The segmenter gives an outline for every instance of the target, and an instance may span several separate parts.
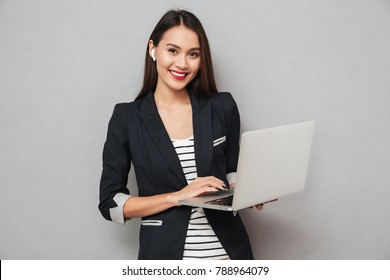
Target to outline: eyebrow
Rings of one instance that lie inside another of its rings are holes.
[[[170,46],[178,49],[180,49],[182,48],[172,43],[167,43],[166,46]],[[194,47],[196,48],[192,48],[189,50],[200,50],[200,47]]]

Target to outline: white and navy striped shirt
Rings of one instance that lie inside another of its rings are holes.
[[[230,259],[226,252],[208,221],[202,208],[193,208],[192,211],[187,232],[184,249],[183,259]],[[186,139],[178,140],[172,139],[172,142],[180,161],[182,168],[188,184],[197,178],[197,173],[194,149],[194,141],[193,137]]]

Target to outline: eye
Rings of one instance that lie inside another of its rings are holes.
[[[194,51],[195,52],[190,52],[189,55],[191,58],[198,58],[200,56],[200,52]]]
[[[168,49],[168,53],[169,52],[172,54],[176,54],[177,52],[177,50],[173,48],[169,48],[171,49]]]

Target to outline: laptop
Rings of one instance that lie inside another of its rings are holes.
[[[235,211],[259,204],[268,202],[304,190],[306,181],[315,123],[314,121],[309,121],[282,126],[258,130],[244,132],[241,136],[240,152],[238,162],[235,187],[226,191],[222,190],[212,194],[203,195],[196,197],[179,201],[179,204],[183,205],[229,211]]]

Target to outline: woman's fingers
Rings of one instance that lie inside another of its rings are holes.
[[[195,197],[201,195],[214,193],[221,190],[227,190],[228,188],[223,180],[221,180],[216,177],[212,176],[207,176],[209,177],[198,177],[185,187],[176,193],[175,197],[176,201],[178,201],[184,199]]]
[[[260,204],[258,204],[254,206],[257,210],[262,211],[264,208],[264,204],[277,201],[279,199],[273,199],[275,200],[271,200]]]
[[[188,185],[184,190],[190,192],[187,194],[191,197],[194,197],[202,194],[215,192],[221,190],[226,190],[226,187],[225,182],[213,176],[209,176],[207,177],[199,177],[197,178]]]
[[[259,205],[255,205],[255,206],[258,211],[262,211],[264,207],[264,204],[257,204]]]
[[[224,181],[212,176],[208,176],[210,177],[204,177],[195,179],[193,182],[196,186],[206,188],[210,188],[225,189],[226,185],[225,185]]]

